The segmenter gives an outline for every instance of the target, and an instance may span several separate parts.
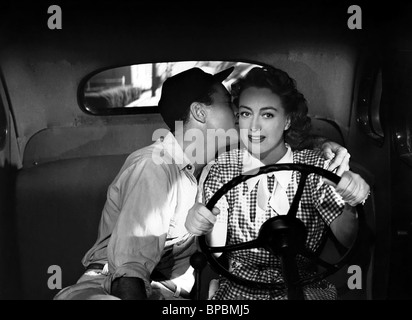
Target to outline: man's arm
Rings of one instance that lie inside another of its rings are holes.
[[[217,206],[223,202],[221,198],[217,205],[211,211],[207,209],[205,205],[201,203],[195,203],[189,211],[185,222],[185,226],[188,231],[193,234],[197,236],[209,234],[213,230],[217,220],[221,212]],[[220,180],[221,176],[216,163],[210,169],[209,173],[202,186],[204,190],[204,200],[206,204],[214,194],[223,184]],[[224,236],[226,238],[226,232]]]
[[[323,157],[327,160],[332,159],[327,170],[332,171],[336,170],[336,174],[340,176],[346,171],[348,171],[350,167],[349,166],[350,155],[347,149],[335,142],[329,140],[324,137],[319,136],[315,135],[309,135],[305,140],[301,142],[297,148],[300,150],[305,149],[309,149],[318,150],[322,152]]]
[[[323,156],[326,160],[332,159],[327,170],[331,171],[333,172],[336,168],[336,174],[339,176],[350,169],[349,163],[350,159],[350,155],[347,149],[332,141],[327,141],[321,144],[321,149]]]
[[[168,178],[164,170],[160,166],[153,164],[149,159],[138,163],[124,172],[118,187],[119,191],[119,201],[121,210],[115,227],[110,238],[107,250],[108,254],[109,267],[113,270],[111,288],[111,294],[123,299],[147,299],[146,287],[150,281],[150,275],[160,259],[165,242],[171,217],[174,211],[170,202],[170,194]]]

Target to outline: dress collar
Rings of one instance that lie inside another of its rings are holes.
[[[246,150],[243,155],[243,159],[242,174],[248,173],[255,173],[258,168],[265,166],[261,161],[252,155]],[[277,171],[267,174],[267,176],[272,176],[274,175],[277,181],[284,190],[286,190],[290,181],[292,173],[293,172],[289,170],[287,171]],[[277,164],[284,163],[293,163],[293,154],[291,149],[289,145],[286,145],[287,150],[284,156],[277,162]],[[256,185],[264,175],[260,175],[255,177],[251,178],[246,181],[248,188],[249,193]]]

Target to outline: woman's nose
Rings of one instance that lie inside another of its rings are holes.
[[[258,118],[257,117],[253,117],[250,125],[250,130],[253,132],[260,131],[261,129],[260,123]]]

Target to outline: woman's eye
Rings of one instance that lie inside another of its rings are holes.
[[[273,118],[274,116],[274,115],[270,113],[266,113],[262,115],[264,118]]]
[[[250,116],[250,112],[242,111],[244,112],[240,112],[240,116],[243,117],[249,117]]]

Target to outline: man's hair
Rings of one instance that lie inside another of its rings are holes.
[[[190,105],[194,102],[199,102],[208,105],[213,104],[212,95],[216,91],[215,83],[222,83],[232,72],[234,67],[227,68],[213,75],[205,72],[201,69],[197,67],[194,67],[179,73],[167,79],[163,82],[161,96],[158,105],[161,116],[172,132],[176,130],[175,125],[176,121],[187,123],[190,118]]]
[[[308,137],[311,126],[311,119],[307,116],[308,110],[307,102],[302,93],[299,92],[296,87],[296,81],[285,72],[276,68],[263,68],[255,67],[248,72],[245,76],[241,78],[232,85],[232,94],[234,98],[234,104],[239,108],[239,97],[244,90],[251,87],[266,88],[270,90],[274,93],[279,96],[286,113],[290,118],[290,126],[285,133],[285,142],[289,144],[294,149],[299,149],[299,145]]]

